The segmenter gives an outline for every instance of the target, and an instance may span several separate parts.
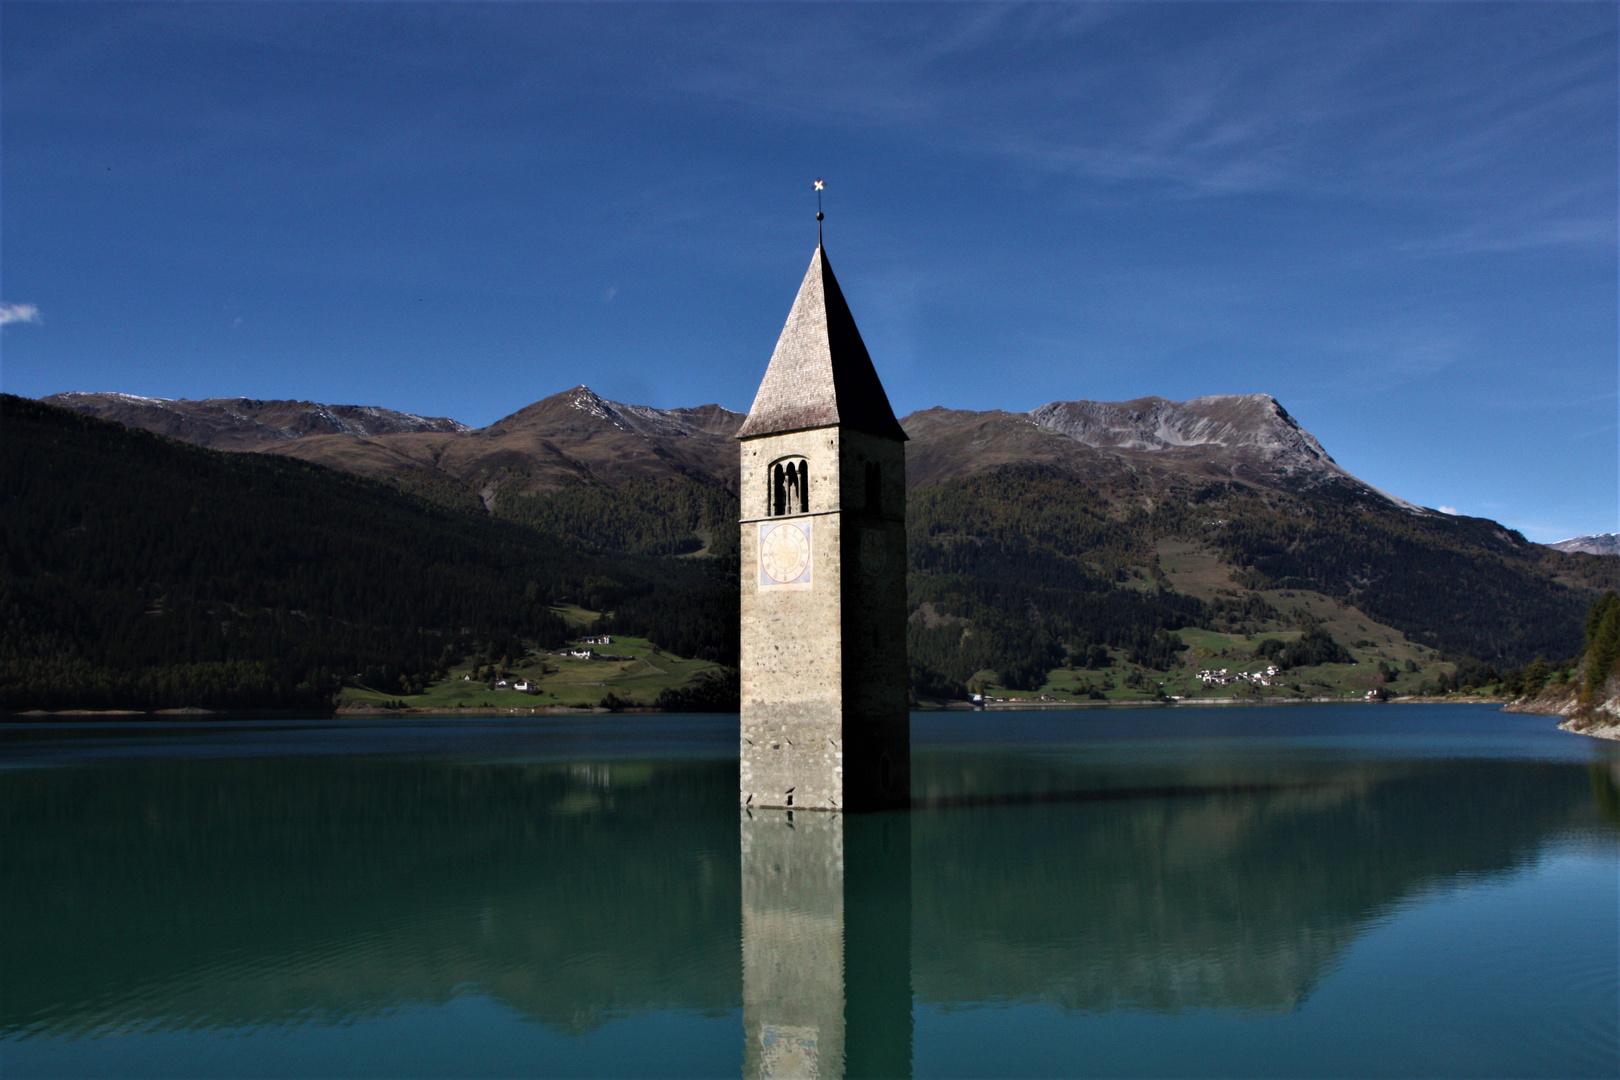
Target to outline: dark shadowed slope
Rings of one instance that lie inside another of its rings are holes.
[[[519,642],[560,643],[566,629],[548,605],[589,599],[639,620],[636,630],[688,655],[735,656],[735,623],[699,618],[709,597],[726,592],[726,575],[704,562],[593,554],[568,539],[504,520],[442,507],[378,481],[276,456],[216,452],[9,395],[0,399],[0,708],[314,706],[330,696],[339,680],[366,671],[371,685],[420,681],[477,646],[521,653]]]
[[[1028,413],[928,409],[907,416],[914,610],[929,609],[911,635],[923,682],[942,687],[960,684],[977,670],[1024,671],[1015,685],[1040,685],[1040,673],[1076,653],[1105,644],[1162,670],[1174,646],[1167,631],[1212,620],[1262,631],[1296,630],[1277,594],[1305,589],[1440,651],[1508,665],[1571,655],[1579,645],[1578,620],[1598,589],[1620,585],[1620,560],[1548,549],[1488,520],[1445,516],[1385,494],[1345,472],[1278,402],[1266,395],[1222,395],[1178,403],[1155,397],[1120,403],[1055,402]],[[260,443],[269,452],[393,481],[447,508],[510,518],[601,556],[710,554],[728,565],[735,556],[738,414],[716,406],[662,410],[607,401],[583,386],[540,400],[481,430],[399,430],[374,434],[311,427],[312,433]],[[172,423],[166,403],[121,398],[134,425]],[[1207,568],[1189,576],[1162,569],[1167,544]]]

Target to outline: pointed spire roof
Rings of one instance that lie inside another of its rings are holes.
[[[742,439],[790,431],[838,425],[902,441],[907,438],[895,416],[822,247],[819,242],[749,413],[737,436]]]

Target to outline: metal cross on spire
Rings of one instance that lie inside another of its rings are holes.
[[[818,223],[818,246],[821,246],[822,236],[821,232],[822,228],[821,223],[824,219],[824,215],[822,211],[822,193],[824,189],[824,181],[819,177],[814,180],[814,189],[817,195],[817,210],[816,219]]]

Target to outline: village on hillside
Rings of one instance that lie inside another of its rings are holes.
[[[1174,632],[1184,645],[1174,666],[1163,672],[1130,662],[1124,649],[1100,648],[1050,672],[1040,687],[1019,689],[1002,686],[997,671],[977,672],[965,701],[934,700],[923,694],[914,703],[915,708],[994,708],[998,706],[1205,703],[1257,701],[1384,700],[1435,695],[1457,666],[1385,627],[1355,621],[1357,613],[1320,607],[1335,635],[1346,642],[1351,661],[1286,668],[1258,656],[1266,640],[1288,643],[1299,639],[1301,631],[1261,630],[1225,633],[1191,627]],[[463,660],[417,694],[402,694],[398,688],[350,682],[339,699],[340,711],[523,711],[657,708],[664,691],[690,688],[723,674],[720,664],[673,655],[644,638],[599,632],[602,614],[567,604],[556,608],[578,631],[563,647],[551,650],[531,649],[523,655]],[[1468,689],[1489,694],[1490,686]]]

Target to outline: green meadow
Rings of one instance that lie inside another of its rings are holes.
[[[1335,628],[1355,663],[1326,663],[1286,668],[1267,678],[1268,686],[1238,676],[1247,673],[1262,675],[1273,663],[1257,653],[1261,642],[1271,638],[1288,645],[1304,636],[1300,630],[1271,630],[1248,633],[1185,628],[1174,632],[1184,645],[1175,665],[1161,671],[1128,662],[1122,649],[1108,649],[1108,663],[1087,667],[1079,662],[1052,670],[1037,691],[1012,691],[996,684],[993,670],[979,673],[985,694],[1010,701],[1105,702],[1139,702],[1170,698],[1227,699],[1245,700],[1323,698],[1365,699],[1369,691],[1380,690],[1391,696],[1417,694],[1457,667],[1433,651],[1386,632],[1384,627],[1352,626]],[[1229,681],[1224,684],[1204,682],[1197,677],[1200,671],[1218,672],[1224,668]]]
[[[459,709],[522,709],[598,706],[610,693],[628,706],[652,706],[662,690],[684,686],[718,666],[708,661],[684,659],[656,649],[646,638],[614,636],[610,645],[578,646],[592,649],[598,656],[591,659],[579,659],[531,649],[525,656],[482,664],[464,662],[451,668],[445,678],[430,684],[421,694],[409,695],[357,685],[345,686],[339,700],[339,707],[392,707],[452,711]],[[501,680],[511,684],[527,681],[534,687],[527,691],[491,686]]]

